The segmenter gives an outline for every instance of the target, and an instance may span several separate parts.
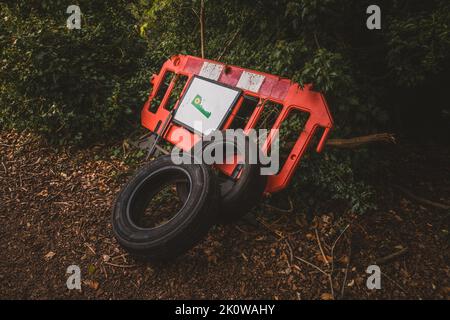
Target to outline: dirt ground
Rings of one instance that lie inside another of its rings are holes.
[[[106,147],[94,147],[83,150],[66,149],[55,151],[34,135],[2,132],[0,138],[0,299],[204,299],[448,299],[450,294],[449,243],[449,209],[436,207],[450,205],[450,150],[415,148],[406,155],[398,146],[396,187],[382,188],[378,194],[379,210],[362,216],[339,212],[316,212],[312,224],[306,221],[305,214],[294,207],[277,208],[267,204],[260,205],[257,218],[244,220],[234,225],[214,227],[205,241],[177,260],[165,265],[152,265],[134,261],[119,247],[112,234],[109,209],[116,194],[132,170],[120,160],[112,159]],[[82,291],[68,290],[66,286],[66,267],[76,264],[82,269]],[[376,262],[382,271],[380,291],[366,288],[366,268]]]

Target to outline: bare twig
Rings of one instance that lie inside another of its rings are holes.
[[[263,219],[259,218],[256,219],[256,220],[261,223],[264,227],[275,235],[280,239],[283,239],[285,237],[282,232],[279,231],[272,228],[271,225],[267,224]]]
[[[407,247],[398,251],[376,260],[376,264],[383,264],[391,261],[397,258],[402,256],[408,252],[408,248]]]
[[[450,206],[440,203],[429,200],[415,195],[403,187],[396,185],[395,186],[395,187],[404,193],[404,194],[412,199],[417,201],[423,204],[432,206],[438,208],[446,210],[450,210]]]
[[[295,256],[295,260],[296,259],[314,268],[323,274],[327,276],[328,276],[328,273],[326,272],[322,269],[316,265],[310,262],[299,257]]]
[[[342,236],[346,231],[349,228],[350,224],[347,224],[347,225],[342,231],[335,241],[334,242],[331,248],[331,259],[332,257],[331,264],[332,264],[331,269],[331,273],[333,273],[334,269],[334,250],[336,245]]]
[[[201,55],[203,59],[205,56],[205,38],[204,33],[205,23],[204,4],[204,0],[201,0],[200,9],[200,18],[199,16],[200,24],[200,28],[201,46]]]
[[[331,139],[327,140],[326,145],[331,147],[340,148],[344,148],[351,149],[360,147],[364,145],[376,142],[392,143],[396,142],[394,135],[389,133],[381,133],[379,134],[375,134],[345,139]],[[295,142],[288,142],[284,145],[288,148],[295,146]]]
[[[333,298],[334,301],[335,298],[334,291],[334,287],[333,283],[332,274],[330,273],[328,273],[328,277],[330,285],[331,293],[331,294]]]
[[[138,266],[136,265],[124,265],[116,264],[108,262],[103,262],[103,263],[114,267],[123,268],[133,268]]]
[[[329,268],[330,268],[330,263],[327,258],[323,250],[317,228],[315,228],[315,231],[316,237],[320,251],[324,260]],[[335,297],[334,294],[334,290],[332,274],[333,270],[329,270],[331,271],[325,274],[327,275],[329,281],[331,293],[331,294],[334,300]]]
[[[330,267],[330,264],[327,259],[325,254],[324,253],[321,243],[318,233],[317,228],[315,228],[315,233],[319,248],[321,253],[324,260],[328,267],[329,265]]]
[[[259,233],[257,232],[249,232],[244,230],[237,225],[233,226],[239,231],[242,233],[246,234],[247,235],[256,235]]]
[[[160,146],[159,145],[155,145],[156,149],[162,153],[162,154],[167,155],[171,153]]]
[[[219,61],[221,60],[224,55],[227,51],[230,46],[234,41],[241,30],[241,28],[238,28],[235,33],[234,33],[232,37],[225,46],[224,48],[216,60]]]
[[[408,291],[405,289],[399,284],[391,278],[386,274],[382,272],[380,273],[389,280],[400,289],[406,294],[408,294]]]
[[[387,133],[382,133],[378,134],[375,134],[346,139],[329,139],[326,144],[330,146],[341,148],[356,148],[366,144],[375,142],[396,143],[395,138],[393,134]]]
[[[344,278],[341,290],[341,294],[340,298],[343,299],[344,296],[345,288],[347,280],[348,272],[350,264],[351,257],[352,251],[351,237],[349,240],[349,247],[348,258],[346,266]]]
[[[294,257],[293,250],[288,238],[286,238],[285,241],[287,246],[289,250],[289,259],[292,264],[292,262]]]
[[[95,255],[96,255],[96,253],[94,249],[87,243],[84,243],[85,246]]]
[[[107,278],[108,280],[108,274],[105,267],[102,265],[101,264],[101,268],[104,274],[106,280]]]
[[[289,209],[284,209],[273,206],[268,204],[264,204],[264,206],[270,209],[281,212],[286,213],[292,213],[294,209],[293,203],[291,199],[289,197],[289,202],[290,206]]]
[[[317,35],[317,33],[315,32],[313,33],[315,42],[318,49],[322,48],[321,47],[318,40]]]
[[[127,261],[126,257],[130,254],[124,253],[126,254],[122,254],[114,257],[111,257],[111,260],[115,260],[121,258],[123,258],[121,259],[125,262],[127,262]]]
[[[8,172],[8,171],[5,164],[4,163],[3,161],[2,164],[2,165],[4,169],[5,174],[9,173]]]

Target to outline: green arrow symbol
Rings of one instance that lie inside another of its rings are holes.
[[[202,97],[201,96],[197,94],[191,103],[192,103],[193,106],[198,110],[207,118],[208,118],[211,116],[211,112],[208,111],[204,109],[202,105],[201,106],[202,101]]]

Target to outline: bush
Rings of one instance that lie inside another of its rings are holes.
[[[44,134],[54,141],[60,143],[72,142],[79,143],[90,142],[116,134],[130,126],[127,121],[135,123],[149,86],[148,80],[152,71],[145,62],[146,50],[145,44],[140,38],[132,17],[127,9],[125,2],[117,1],[112,6],[93,4],[87,1],[80,5],[83,12],[83,26],[81,30],[70,30],[66,28],[65,22],[68,16],[65,12],[66,7],[61,0],[58,4],[48,5],[49,1],[45,1],[36,6],[16,5],[1,5],[1,14],[0,27],[3,31],[0,39],[2,67],[0,78],[0,102],[2,106],[0,116],[0,125],[22,128],[30,128]],[[54,14],[56,7],[58,14]]]
[[[370,31],[365,28],[367,1],[309,0],[244,1],[232,0],[218,2],[206,0],[206,57],[287,77],[302,83],[313,82],[316,89],[325,92],[335,120],[334,137],[347,137],[387,130],[414,110],[422,110],[423,105],[411,106],[404,101],[428,101],[427,91],[421,87],[431,81],[442,93],[447,91],[450,56],[450,5],[445,0],[413,1],[404,2],[381,0],[377,3],[382,9],[382,31]],[[0,35],[1,54],[0,85],[0,125],[5,127],[31,128],[60,143],[89,143],[127,134],[138,122],[140,109],[147,94],[150,75],[170,56],[178,53],[200,55],[199,14],[200,0],[142,0],[130,2],[116,0],[105,3],[84,0],[78,2],[84,15],[82,30],[67,31],[65,10],[70,2],[61,0],[1,4]],[[377,155],[365,150],[346,152],[327,150],[324,156],[307,156],[293,184],[293,192],[299,196],[307,189],[320,191],[324,198],[344,200],[352,211],[364,212],[372,207],[372,190],[364,179],[369,168],[377,169]],[[442,99],[426,107],[436,110],[425,114],[438,114],[449,106]],[[421,93],[427,96],[421,100],[415,97]],[[399,112],[402,103],[407,112]],[[420,122],[411,126],[416,129]]]

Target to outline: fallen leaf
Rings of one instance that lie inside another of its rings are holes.
[[[316,257],[317,260],[322,262],[326,263],[328,262],[329,264],[332,260],[332,257],[327,255],[325,255],[325,256],[327,260],[327,261],[324,260],[324,256],[321,254],[317,254]]]
[[[348,257],[344,255],[345,256],[342,256],[339,260],[340,263],[344,264],[348,264],[349,260],[349,259]]]
[[[334,300],[333,296],[329,293],[323,293],[321,296],[321,300]]]
[[[91,280],[84,280],[83,283],[89,287],[95,290],[97,290],[99,287],[99,283],[97,281]]]
[[[209,255],[207,258],[208,262],[215,264],[217,264],[217,256],[215,255]]]
[[[269,277],[273,276],[273,271],[269,270],[265,271],[264,274],[265,276],[269,276]]]
[[[43,197],[48,197],[48,190],[45,189],[43,190],[37,194],[38,196]]]
[[[94,265],[92,264],[91,263],[88,267],[88,274],[92,275],[95,271],[96,269]]]
[[[49,260],[53,258],[56,254],[56,253],[51,251],[47,253],[44,257],[46,260]]]

